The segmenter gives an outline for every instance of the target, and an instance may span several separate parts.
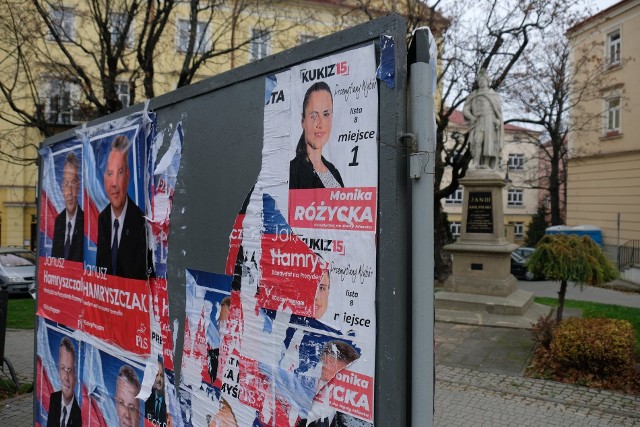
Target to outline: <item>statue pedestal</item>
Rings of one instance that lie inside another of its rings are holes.
[[[458,241],[445,247],[453,256],[453,272],[444,285],[444,291],[435,293],[436,320],[464,323],[530,328],[537,320],[540,315],[548,313],[548,309],[533,302],[533,293],[518,290],[516,278],[510,273],[511,261],[511,253],[519,246],[506,241],[505,234],[503,207],[503,193],[504,181],[496,171],[491,169],[470,169],[466,177],[460,180],[464,188],[461,236]]]

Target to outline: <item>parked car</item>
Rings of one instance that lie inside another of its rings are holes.
[[[527,259],[535,250],[535,248],[527,247],[520,247],[513,252],[519,255],[523,258]]]
[[[26,294],[35,287],[35,280],[36,258],[35,253],[29,250],[16,247],[0,247],[0,286],[5,287],[10,294]]]
[[[515,251],[511,253],[511,274],[520,280],[525,280],[529,281],[534,280],[540,280],[544,278],[538,277],[528,270],[526,266],[527,259],[519,254]]]

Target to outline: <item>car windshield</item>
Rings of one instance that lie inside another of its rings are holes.
[[[28,251],[19,251],[15,252],[9,253],[4,253],[0,254],[0,264],[4,267],[10,267],[35,266],[35,258],[34,254]]]

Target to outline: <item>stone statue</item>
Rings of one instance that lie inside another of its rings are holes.
[[[477,77],[478,89],[470,93],[465,102],[463,111],[464,117],[470,122],[469,139],[475,168],[488,168],[497,169],[501,158],[503,132],[503,125],[502,104],[499,95],[489,87],[489,80],[485,69],[481,69]]]

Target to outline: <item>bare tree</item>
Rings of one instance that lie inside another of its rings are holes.
[[[439,0],[429,5],[421,0],[404,0],[380,3],[370,0],[358,0],[348,3],[352,8],[343,18],[346,22],[359,14],[371,19],[385,13],[398,12],[404,16],[410,31],[421,25],[428,25],[439,40],[439,71],[437,80],[440,91],[436,107],[436,157],[434,186],[435,204],[434,220],[435,228],[435,253],[436,276],[441,280],[451,271],[449,258],[442,249],[447,242],[446,224],[443,218],[441,200],[454,193],[459,186],[459,180],[465,176],[471,157],[467,134],[448,132],[451,115],[463,105],[468,94],[477,87],[474,81],[481,68],[487,69],[492,78],[490,87],[498,92],[529,48],[531,40],[571,8],[575,1],[551,0],[489,0],[473,1],[469,0],[443,1]],[[442,185],[446,169],[450,171],[451,179],[447,185]]]
[[[558,20],[554,26],[549,28],[541,35],[543,42],[523,58],[519,71],[512,73],[507,93],[514,107],[521,114],[507,121],[534,125],[544,130],[546,139],[539,147],[539,161],[544,167],[538,169],[526,182],[529,187],[547,192],[549,197],[549,211],[552,225],[564,224],[564,211],[568,156],[567,136],[570,132],[575,135],[592,130],[601,125],[602,112],[587,112],[580,107],[584,102],[602,97],[601,90],[613,83],[610,73],[606,73],[606,64],[598,53],[603,49],[602,42],[585,45],[578,51],[571,51],[565,32],[580,16],[567,16],[565,20]]]
[[[88,0],[70,8],[61,0],[32,0],[25,2],[14,0],[0,0],[0,29],[3,35],[3,43],[0,47],[0,120],[7,131],[0,133],[0,152],[7,161],[33,163],[36,155],[25,158],[15,150],[14,144],[24,144],[26,137],[16,137],[15,132],[20,129],[37,129],[42,137],[50,136],[77,123],[114,112],[136,101],[136,94],[149,98],[237,65],[236,56],[239,52],[244,55],[258,38],[269,37],[273,40],[297,26],[304,26],[306,21],[293,16],[291,8],[282,7],[283,0],[266,0],[259,2],[247,0],[190,0],[184,3],[173,0]]]
[[[445,245],[446,225],[441,220],[441,200],[454,192],[459,186],[459,180],[465,176],[471,157],[469,149],[468,134],[449,134],[447,130],[452,113],[462,106],[469,92],[476,88],[475,79],[480,69],[487,69],[492,78],[490,87],[499,92],[511,73],[515,72],[523,57],[531,48],[531,41],[535,39],[558,18],[566,14],[573,3],[555,0],[505,1],[486,0],[479,2],[458,2],[443,11],[451,20],[451,25],[443,37],[438,82],[442,92],[437,107],[435,194],[436,270],[439,278],[443,278],[449,271],[449,260],[441,249]],[[451,179],[448,185],[442,185],[445,168],[450,171]],[[471,8],[479,12],[471,16],[463,12]]]

